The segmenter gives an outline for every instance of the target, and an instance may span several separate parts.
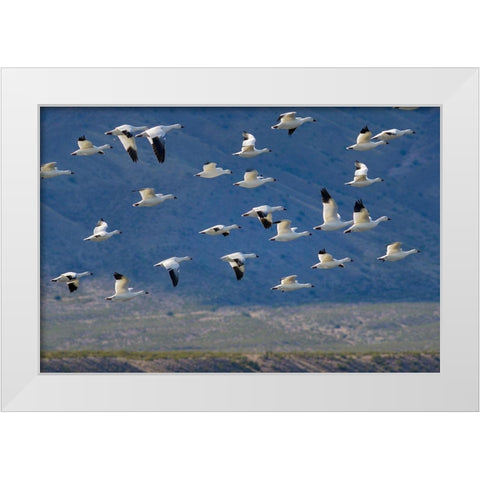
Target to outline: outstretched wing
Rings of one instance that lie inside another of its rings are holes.
[[[203,169],[205,171],[211,171],[215,170],[217,164],[213,162],[208,162],[204,164]]]
[[[144,189],[140,189],[139,192],[143,200],[150,198],[154,198],[155,196],[154,189],[152,188],[142,188]]]
[[[295,281],[297,277],[297,275],[291,275],[289,276],[288,276],[281,278],[281,284],[290,284],[295,283]]]
[[[387,248],[387,255],[389,255],[394,253],[398,253],[401,249],[402,242],[395,242],[393,243],[388,245]]]
[[[246,181],[250,181],[255,180],[258,176],[258,171],[256,170],[247,170],[244,175],[244,180]]]
[[[245,270],[245,266],[243,261],[239,259],[235,259],[230,261],[229,262],[229,263],[236,275],[237,280],[239,280],[244,276]]]
[[[84,136],[80,137],[79,136],[77,143],[79,148],[81,149],[85,149],[92,148],[93,146],[92,142],[88,140],[86,140]]]
[[[118,294],[126,293],[128,289],[128,285],[129,281],[128,277],[117,272],[116,271],[113,275],[116,281],[115,282],[115,292],[118,296]]]
[[[54,170],[57,163],[58,162],[49,162],[51,163],[47,163],[41,166],[41,171],[44,172],[48,171],[52,171]]]
[[[321,192],[322,196],[323,210],[323,218],[325,223],[337,222],[338,218],[338,211],[337,213],[338,208],[336,203],[329,193],[326,188],[322,188]]]
[[[135,139],[132,134],[128,130],[123,130],[121,135],[118,136],[123,146],[131,158],[133,162],[137,162],[138,159],[137,150]]]
[[[370,220],[369,213],[365,206],[363,204],[362,200],[357,200],[354,206],[354,211],[353,216],[354,224],[364,223],[368,223]]]
[[[153,138],[149,136],[147,137],[152,146],[155,155],[159,163],[164,163],[165,159],[165,140],[164,136],[161,137],[157,136]]]
[[[93,234],[95,235],[100,234],[106,231],[108,226],[107,222],[106,222],[102,219],[100,219],[97,223],[95,229],[94,227]]]

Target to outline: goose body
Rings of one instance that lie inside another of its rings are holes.
[[[386,254],[382,256],[377,258],[377,260],[385,261],[389,261],[393,262],[401,260],[412,254],[420,253],[420,250],[416,249],[413,249],[405,251],[401,249],[402,242],[394,242],[394,243],[387,245],[387,250]]]
[[[136,297],[143,294],[148,294],[149,292],[142,290],[134,292],[132,288],[128,288],[129,280],[125,275],[115,272],[113,275],[115,279],[115,294],[106,298],[106,300],[115,301],[126,301]]]
[[[285,219],[280,221],[272,222],[277,224],[277,235],[276,235],[268,240],[273,241],[281,241],[279,242],[291,241],[304,236],[308,236],[312,235],[309,231],[297,232],[296,233],[297,227],[291,227],[291,221]]]
[[[164,267],[168,272],[170,276],[173,285],[175,288],[178,284],[179,278],[180,263],[184,261],[189,261],[193,258],[189,256],[184,256],[182,257],[171,257],[154,264],[155,268],[157,266]]]
[[[402,130],[396,129],[388,129],[390,130],[385,130],[376,135],[372,137],[372,140],[379,140],[388,141],[399,138],[402,136],[412,134],[416,134],[414,133],[416,132],[411,129],[406,129]]]
[[[315,286],[310,283],[299,283],[296,279],[298,275],[292,275],[281,278],[281,283],[271,288],[271,290],[278,290],[284,292],[293,291],[298,290],[304,288],[312,288]]]
[[[257,170],[250,169],[245,172],[244,176],[244,180],[237,182],[232,185],[239,186],[245,188],[256,188],[266,183],[277,181],[275,178],[269,177],[266,178],[258,174]]]
[[[354,179],[351,181],[344,184],[349,185],[354,187],[358,187],[360,188],[369,186],[375,183],[383,182],[384,180],[378,177],[373,179],[368,178],[367,174],[368,170],[366,164],[359,162],[355,162],[355,169]]]
[[[151,207],[162,203],[167,200],[172,199],[177,199],[177,197],[172,194],[167,194],[155,193],[153,188],[144,188],[137,190],[132,190],[132,192],[139,192],[141,196],[142,200],[131,205],[137,207]]]
[[[270,127],[273,129],[281,129],[288,130],[288,134],[292,135],[297,128],[305,123],[312,122],[316,122],[315,118],[309,117],[304,117],[304,118],[296,116],[296,112],[288,112],[280,115],[277,120],[278,123]]]
[[[243,278],[245,271],[245,263],[246,259],[251,258],[258,258],[258,255],[254,253],[233,252],[233,253],[228,254],[221,257],[222,261],[228,262],[232,269],[234,270],[237,280],[241,280]]]
[[[78,289],[79,283],[80,278],[92,275],[91,271],[79,272],[81,273],[73,272],[66,272],[51,280],[53,282],[57,282],[66,283],[68,288],[70,292],[74,292]]]
[[[122,144],[125,149],[134,163],[138,161],[137,147],[135,140],[134,133],[140,131],[144,131],[149,127],[143,126],[134,126],[126,124],[115,127],[113,130],[105,132],[105,135],[113,135],[118,137]]]
[[[389,217],[385,216],[380,217],[376,220],[372,220],[370,216],[368,211],[364,205],[362,199],[356,201],[354,206],[353,221],[353,225],[343,232],[345,233],[360,232],[370,230],[378,226],[382,222],[391,220]]]
[[[91,141],[87,140],[84,135],[78,138],[77,144],[79,148],[75,151],[71,153],[71,155],[82,156],[86,156],[96,154],[104,154],[104,150],[112,148],[112,146],[108,144],[103,145],[99,147],[93,145]]]
[[[323,211],[323,224],[313,228],[317,230],[329,231],[333,231],[341,229],[353,224],[353,220],[343,221],[338,213],[338,208],[336,203],[329,193],[326,188],[322,188],[321,193],[322,197]]]
[[[243,133],[243,141],[241,151],[232,154],[232,155],[241,157],[246,158],[250,158],[255,157],[263,153],[271,152],[273,150],[266,148],[260,149],[256,149],[255,145],[256,141],[255,137],[251,134],[245,131]]]
[[[211,235],[213,236],[218,235],[228,236],[229,235],[231,230],[238,229],[242,228],[240,226],[236,224],[226,226],[224,225],[216,225],[203,230],[198,233],[202,234]]]
[[[113,236],[122,233],[122,232],[118,230],[114,230],[110,232],[107,232],[108,225],[102,217],[97,223],[93,231],[93,234],[83,239],[85,241],[90,241],[99,242],[107,240]]]
[[[57,162],[52,162],[41,165],[40,172],[40,177],[43,178],[51,178],[64,175],[69,175],[74,174],[74,172],[70,170],[61,170],[57,169],[56,164],[57,166]]]
[[[347,150],[366,151],[371,150],[378,147],[378,146],[387,144],[388,142],[381,140],[383,141],[373,142],[357,143],[353,145],[346,147]]]
[[[222,175],[228,174],[232,174],[232,171],[228,169],[224,169],[216,166],[217,164],[213,162],[206,162],[203,166],[203,170],[200,172],[194,175],[199,177],[206,178],[215,178]]]
[[[347,257],[340,259],[334,259],[332,255],[326,252],[324,248],[318,252],[319,263],[317,263],[310,268],[315,269],[329,269],[333,268],[338,267],[344,268],[344,263],[350,262],[354,261],[351,258]]]
[[[271,227],[273,223],[273,218],[271,214],[277,211],[284,211],[287,209],[282,206],[275,206],[264,205],[258,206],[253,208],[247,212],[241,215],[244,217],[252,217],[257,218],[261,222],[265,229],[267,229]]]
[[[146,137],[151,145],[155,155],[159,163],[164,163],[166,150],[165,149],[165,138],[166,134],[172,130],[184,128],[184,126],[180,124],[173,124],[171,125],[160,125],[147,129],[140,133],[135,136],[138,137]]]

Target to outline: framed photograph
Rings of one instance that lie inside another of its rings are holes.
[[[3,69],[2,83],[2,410],[10,411],[478,411],[478,69],[209,69]]]

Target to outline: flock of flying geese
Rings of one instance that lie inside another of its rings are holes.
[[[326,189],[322,187],[323,223],[314,230],[333,231],[345,228],[344,233],[368,231],[391,219],[384,215],[373,221],[361,199],[355,202],[352,220],[343,221],[338,212],[337,204]],[[161,125],[150,128],[143,126],[120,125],[104,134],[117,136],[133,162],[138,162],[137,148],[135,138],[144,137],[148,140],[159,163],[165,162],[165,137],[169,131],[184,128],[180,123],[166,126]],[[273,213],[286,210],[283,206],[261,205],[246,212],[241,216],[257,218],[266,230],[276,224],[277,234],[268,240],[285,242],[312,235],[309,231],[297,232],[297,227],[291,227],[291,221],[286,219],[273,221]],[[361,130],[354,145],[345,148],[349,150],[365,151],[376,148],[402,136],[416,133],[412,129],[403,130],[393,129],[385,130],[374,136],[366,125]],[[115,271],[115,294],[105,300],[124,301],[149,292],[143,290],[135,291],[128,287],[129,279],[124,275]],[[317,121],[311,117],[298,117],[295,112],[288,112],[280,115],[272,129],[287,130],[289,136],[303,124]],[[176,197],[171,194],[164,195],[155,192],[153,188],[143,188],[135,191],[140,194],[141,200],[133,204],[134,207],[153,207]],[[254,253],[234,252],[221,257],[222,261],[228,262],[239,281],[244,276],[246,259],[259,257]],[[353,180],[344,184],[354,187],[363,188],[384,181],[380,178],[368,178],[368,169],[365,164],[357,161]],[[241,150],[232,155],[247,158],[251,158],[272,151],[268,148],[256,149],[256,138],[251,133],[243,132],[243,141]],[[193,259],[189,256],[166,258],[153,266],[165,268],[168,272],[174,287],[178,285],[180,263]],[[244,175],[244,179],[232,185],[247,188],[257,188],[266,183],[275,182],[276,178],[260,176],[256,169],[247,169]],[[350,257],[336,259],[323,249],[318,252],[319,262],[310,268],[315,269],[329,269],[342,266],[353,261]],[[418,249],[402,250],[400,241],[388,245],[385,255],[378,257],[379,261],[399,261],[414,253],[419,253]],[[82,135],[78,140],[78,149],[70,154],[77,156],[103,154],[112,147],[108,144],[96,147]],[[120,230],[108,231],[108,223],[102,218],[97,223],[92,234],[82,240],[97,242],[105,241],[117,234],[121,234]],[[61,282],[66,284],[70,292],[77,290],[80,278],[91,275],[91,272],[66,272],[51,280],[53,282]],[[270,289],[284,292],[313,287],[312,283],[298,283],[296,274],[281,278],[281,283]],[[206,162],[203,166],[203,170],[194,176],[210,179],[233,173],[229,170],[218,167],[215,162]],[[42,179],[73,174],[72,170],[58,170],[55,161],[41,166],[40,175]],[[240,229],[240,225],[217,225],[201,230],[199,234],[228,236],[232,230]]]

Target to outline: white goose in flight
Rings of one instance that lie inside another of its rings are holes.
[[[143,294],[147,294],[150,292],[142,290],[134,292],[132,288],[128,288],[129,280],[125,275],[115,272],[113,275],[115,279],[115,294],[106,298],[106,300],[115,301],[126,301],[136,297]]]
[[[184,128],[184,126],[180,124],[173,124],[171,125],[159,125],[148,129],[136,135],[136,137],[146,137],[152,146],[155,155],[159,163],[163,163],[165,160],[165,140],[166,134],[172,130]]]
[[[246,259],[251,258],[258,258],[258,255],[254,253],[233,252],[233,253],[228,254],[221,257],[221,260],[229,263],[235,273],[237,280],[241,280],[243,278],[245,271],[245,263]]]
[[[236,229],[241,229],[241,226],[234,224],[226,226],[219,224],[221,225],[216,225],[203,230],[198,233],[203,234],[214,236],[219,235],[227,236],[230,235],[230,231]]]
[[[353,221],[353,225],[343,232],[345,233],[360,232],[370,230],[378,226],[378,224],[382,222],[391,220],[389,217],[385,216],[380,217],[376,220],[372,220],[367,209],[364,205],[362,199],[356,201],[354,206]]]
[[[298,227],[291,227],[291,221],[286,219],[278,221],[272,223],[277,223],[277,235],[276,235],[268,240],[273,241],[278,241],[282,242],[294,240],[303,236],[310,236],[312,235],[309,231],[297,232],[296,231]]]
[[[173,286],[176,287],[179,281],[179,277],[180,263],[184,261],[189,261],[193,258],[189,256],[184,256],[182,257],[171,257],[154,264],[155,268],[157,266],[164,267],[168,272],[170,276]]]
[[[224,169],[216,166],[218,165],[214,162],[206,162],[203,166],[203,170],[193,176],[205,178],[215,178],[222,175],[228,174],[232,174],[232,171],[228,169]]]
[[[281,283],[271,288],[271,290],[278,290],[284,292],[292,291],[297,290],[304,288],[312,288],[315,286],[310,283],[299,283],[296,279],[298,275],[292,275],[281,278]]]
[[[310,116],[302,118],[296,116],[296,112],[288,112],[280,115],[277,120],[278,123],[270,127],[273,129],[284,129],[288,130],[288,134],[292,135],[297,128],[305,123],[310,122],[316,122],[316,120]]]
[[[343,221],[337,211],[338,209],[337,205],[335,201],[328,192],[326,188],[322,188],[321,193],[322,197],[323,211],[323,216],[324,224],[314,227],[315,230],[332,231],[338,230],[346,227],[353,224],[353,220]]]
[[[114,230],[110,232],[107,232],[108,224],[102,217],[97,223],[93,231],[93,234],[83,239],[85,241],[90,241],[99,242],[107,240],[114,235],[123,233],[119,230]]]
[[[139,192],[141,196],[142,200],[131,205],[137,207],[151,207],[162,203],[167,200],[172,199],[177,199],[177,197],[172,194],[162,194],[160,193],[156,194],[153,188],[144,188],[137,190],[132,190],[132,192]]]
[[[43,178],[51,178],[64,175],[69,175],[74,174],[74,172],[70,170],[60,170],[56,167],[57,163],[58,162],[50,162],[45,164],[41,165],[40,172],[40,177]]]
[[[264,177],[258,174],[258,171],[253,169],[248,169],[244,174],[244,180],[237,182],[232,185],[239,186],[245,188],[256,188],[266,183],[275,182],[277,179],[270,177]]]
[[[401,248],[402,242],[395,242],[394,243],[387,245],[387,250],[386,254],[376,259],[384,262],[389,261],[393,262],[401,260],[412,254],[420,253],[420,250],[416,249],[413,249],[405,251]]]
[[[105,135],[113,135],[118,137],[122,144],[125,149],[129,155],[133,162],[137,162],[138,158],[137,149],[135,140],[134,133],[140,131],[144,131],[149,127],[143,126],[134,126],[126,124],[115,127],[113,130],[105,132]]]
[[[272,150],[268,148],[258,149],[255,148],[256,141],[255,137],[251,134],[243,130],[243,141],[241,151],[232,154],[232,155],[241,157],[246,158],[250,158],[255,157],[263,153],[271,152]]]
[[[327,253],[325,249],[321,249],[318,253],[319,263],[317,263],[310,268],[315,269],[329,269],[333,268],[338,267],[344,268],[344,263],[353,262],[352,258],[347,257],[340,259],[334,259],[331,254]]]
[[[371,179],[367,177],[368,171],[368,167],[363,163],[356,161],[355,164],[355,168],[354,179],[351,181],[344,184],[349,185],[354,187],[358,187],[360,188],[369,186],[375,183],[383,182],[384,180],[382,178],[378,177]]]
[[[407,135],[413,134],[417,133],[415,131],[411,129],[407,129],[401,130],[395,128],[393,129],[385,130],[376,135],[372,137],[372,140],[380,140],[387,141],[399,138],[402,136]]]
[[[108,144],[103,145],[99,147],[93,145],[91,141],[86,140],[85,136],[79,137],[77,142],[79,149],[71,153],[71,155],[80,156],[86,156],[96,154],[104,154],[104,150],[113,148]]]
[[[261,222],[265,229],[270,229],[273,223],[272,213],[278,211],[284,211],[287,209],[282,206],[275,206],[264,205],[258,206],[253,208],[247,212],[241,215],[244,217],[250,217],[257,218]]]
[[[59,282],[66,283],[68,288],[71,293],[77,290],[79,286],[79,281],[81,277],[93,275],[90,271],[80,272],[81,273],[73,272],[66,272],[51,280],[53,282]]]
[[[373,149],[379,146],[388,143],[384,140],[377,142],[371,142],[372,137],[372,133],[366,124],[360,131],[356,139],[356,143],[345,149],[352,150],[364,151]]]

